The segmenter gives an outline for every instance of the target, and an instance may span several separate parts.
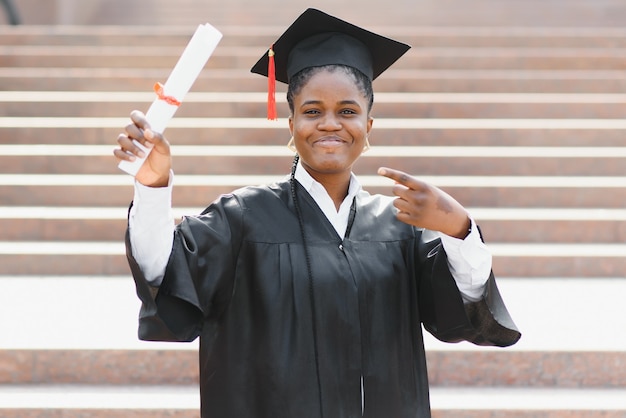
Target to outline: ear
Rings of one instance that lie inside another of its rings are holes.
[[[373,125],[374,118],[370,116],[368,116],[367,126],[366,131],[368,135],[369,135]]]
[[[288,123],[290,135],[293,136],[294,132],[293,125],[294,124],[293,120],[293,116],[290,115],[288,119]]]

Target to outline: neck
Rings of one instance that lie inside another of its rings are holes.
[[[305,164],[301,164],[301,166],[314,180],[322,185],[332,200],[337,211],[348,194],[351,180],[351,170],[349,169],[338,172],[330,173],[326,173],[313,170]],[[294,161],[294,171],[298,160],[298,156]]]
[[[346,175],[318,176],[314,176],[315,180],[319,182],[324,187],[334,203],[336,209],[338,210],[348,193],[350,182],[350,172]]]

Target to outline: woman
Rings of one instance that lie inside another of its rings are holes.
[[[381,168],[378,173],[395,180],[394,198],[369,194],[361,189],[351,168],[367,146],[372,124],[372,80],[407,50],[408,46],[368,32],[311,8],[296,20],[252,70],[271,77],[274,58],[276,80],[288,82],[289,128],[297,154],[289,178],[267,186],[247,187],[217,198],[200,216],[185,217],[176,228],[168,211],[172,172],[168,141],[151,131],[140,111],[131,113],[132,122],[118,139],[117,159],[130,160],[142,155],[132,139],[154,149],[136,176],[135,199],[129,215],[128,258],[142,304],[139,331],[141,339],[189,342],[200,336],[201,411],[203,417],[368,417],[377,418],[430,417],[428,384],[421,326],[443,341],[467,340],[477,344],[507,346],[515,343],[520,336],[500,299],[491,270],[491,257],[467,211],[457,201],[437,188],[392,168]]]

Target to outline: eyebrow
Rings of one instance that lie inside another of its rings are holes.
[[[343,100],[338,103],[340,105],[352,105],[356,106],[360,108],[358,101],[354,100]],[[301,107],[309,105],[318,105],[322,103],[322,101],[320,100],[308,100],[303,103]]]

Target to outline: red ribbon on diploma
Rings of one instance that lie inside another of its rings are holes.
[[[175,97],[165,95],[164,92],[163,86],[160,82],[156,82],[154,86],[154,90],[160,100],[165,100],[168,104],[176,106],[180,106],[182,102],[178,101]]]

